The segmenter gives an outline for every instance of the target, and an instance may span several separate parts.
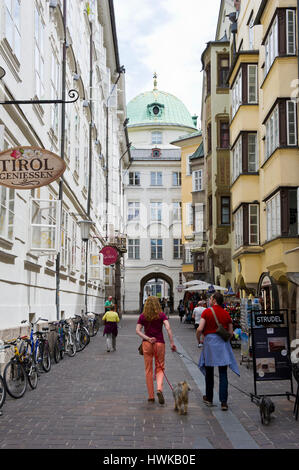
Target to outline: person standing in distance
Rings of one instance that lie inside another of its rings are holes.
[[[218,327],[213,314],[213,309],[219,323],[233,335],[233,329],[232,320],[228,312],[221,307],[223,303],[223,295],[217,291],[210,298],[210,308],[205,309],[201,316],[200,322],[196,332],[196,336],[199,343],[201,342],[201,335],[204,335],[203,347],[199,362],[199,367],[201,371],[205,376],[206,390],[206,394],[203,398],[204,403],[208,406],[213,406],[214,374],[214,367],[218,366],[219,372],[219,399],[221,403],[221,409],[225,412],[228,408],[227,402],[228,400],[228,388],[227,367],[229,366],[236,374],[240,376],[239,368],[231,347],[230,341],[224,341],[216,332]]]
[[[105,314],[102,319],[105,323],[104,331],[102,336],[106,335],[106,340],[107,352],[114,351],[116,351],[116,338],[118,334],[118,328],[117,323],[119,322],[119,318],[118,314],[115,310],[116,307],[113,304],[110,309]]]

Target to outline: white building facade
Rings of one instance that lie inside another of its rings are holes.
[[[128,155],[121,159],[127,148],[126,130],[123,125],[126,118],[124,72],[119,63],[113,6],[113,1],[50,0],[0,0],[0,66],[7,72],[0,82],[0,101],[37,100],[56,100],[65,97],[65,101],[73,101],[68,92],[74,88],[79,96],[76,102],[65,104],[0,104],[0,150],[21,146],[32,146],[46,149],[62,157],[66,164],[66,170],[62,178],[46,186],[31,190],[15,190],[0,186],[0,338],[19,331],[21,320],[33,321],[41,316],[51,321],[62,318],[68,318],[86,311],[101,313],[107,290],[113,283],[113,267],[105,267],[99,251],[106,242],[124,231],[123,217],[119,217],[119,208],[124,206],[120,165],[125,166]],[[82,241],[78,221],[92,220],[93,224],[88,244]]]
[[[181,150],[169,143],[182,135],[194,132],[196,124],[182,102],[172,95],[158,90],[155,82],[153,91],[140,94],[128,104],[127,111],[129,122],[128,126],[129,138],[132,144],[132,161],[125,175],[125,199],[127,210],[127,253],[125,257],[125,312],[136,313],[141,311],[144,301],[149,294],[167,298],[171,308],[176,308],[182,295],[178,288],[182,281],[182,260],[181,219],[182,215],[181,198]]]

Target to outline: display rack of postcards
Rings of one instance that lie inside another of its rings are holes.
[[[241,328],[240,307],[240,303],[239,299],[235,300],[232,300],[226,304],[226,309],[229,313],[232,319],[234,335],[231,341],[231,344],[233,348],[240,348],[241,346]]]
[[[252,364],[252,349],[251,326],[251,321],[252,301],[249,299],[246,298],[242,299],[241,298],[240,309],[241,339],[240,337],[241,345],[241,355],[240,364],[245,363],[248,369],[251,362]]]

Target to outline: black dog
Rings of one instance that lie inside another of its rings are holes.
[[[262,397],[259,404],[261,419],[262,424],[269,424],[271,419],[271,412],[272,414],[275,410],[275,406],[274,404],[269,397]]]

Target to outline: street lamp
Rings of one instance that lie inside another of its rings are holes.
[[[90,220],[80,220],[79,222],[78,220],[79,227],[80,225],[81,237],[82,241],[83,241],[87,242],[89,238],[91,226],[95,223]]]

